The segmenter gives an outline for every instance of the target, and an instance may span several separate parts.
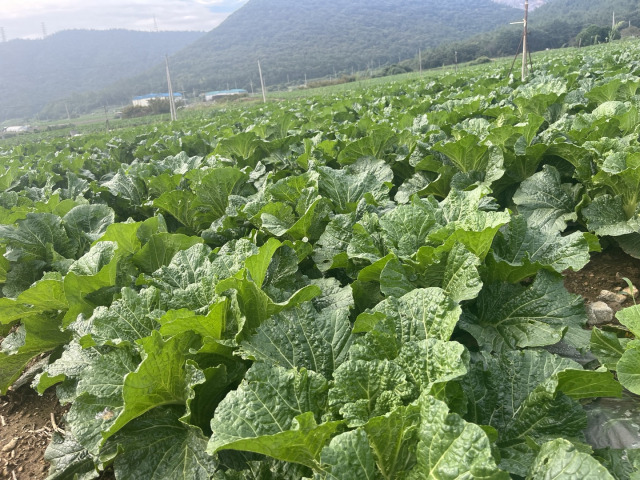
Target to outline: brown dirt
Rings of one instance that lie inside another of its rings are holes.
[[[49,465],[44,459],[44,452],[50,441],[54,428],[51,421],[51,413],[58,428],[64,428],[62,418],[67,409],[59,405],[53,389],[40,396],[28,386],[24,386],[16,391],[11,391],[5,396],[0,397],[0,478],[15,480],[37,480],[46,478],[49,470]]]
[[[582,295],[588,303],[594,302],[599,295],[601,290],[606,290],[617,292],[627,287],[627,283],[622,278],[627,277],[636,288],[640,288],[640,260],[629,256],[617,247],[611,247],[601,253],[592,254],[591,261],[581,270],[577,272],[568,271],[564,272],[565,277],[564,282],[565,286],[570,292]],[[630,297],[621,307],[631,306],[633,302]]]

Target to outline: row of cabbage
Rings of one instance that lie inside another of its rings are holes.
[[[44,358],[33,384],[40,392],[54,387],[61,402],[70,404],[64,435],[56,434],[46,453],[53,466],[49,479],[91,479],[110,466],[118,478],[215,479],[637,478],[640,458],[633,449],[594,448],[584,433],[588,418],[584,405],[593,399],[640,392],[639,309],[631,306],[617,316],[630,335],[587,328],[583,299],[564,289],[562,271],[582,269],[602,244],[616,242],[632,256],[639,256],[640,151],[638,119],[640,78],[639,45],[632,42],[547,55],[524,85],[499,67],[355,90],[346,94],[219,111],[206,118],[106,138],[97,136],[22,145],[0,152],[0,258],[1,392],[5,392],[36,360]],[[595,360],[584,365],[552,353],[558,345],[575,352],[590,352]]]

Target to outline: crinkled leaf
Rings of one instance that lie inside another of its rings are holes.
[[[379,470],[385,478],[402,478],[415,465],[416,459],[415,447],[417,440],[417,432],[420,422],[420,408],[415,403],[404,407],[399,407],[383,415],[370,419],[363,427],[368,437]]]
[[[597,328],[593,328],[591,334],[590,349],[591,353],[597,357],[599,362],[609,370],[615,370],[617,364],[624,352],[624,348],[617,336],[613,333],[604,331]]]
[[[533,464],[531,473],[527,478],[530,480],[542,479],[547,480],[555,479],[562,480],[612,480],[615,478],[596,459],[586,453],[580,451],[568,441],[564,439],[557,439],[546,443],[541,447],[540,451]]]
[[[63,437],[59,433],[54,432],[52,439],[45,452],[44,457],[51,465],[49,473],[48,480],[61,480],[71,478],[75,480],[91,480],[99,476],[95,466],[94,460],[89,454],[87,450],[74,439],[72,435],[68,434]]]
[[[247,442],[289,431],[295,428],[294,419],[304,413],[311,412],[317,420],[324,411],[327,403],[327,382],[321,375],[304,370],[289,370],[279,367],[256,363],[247,372],[238,389],[229,393],[219,405],[211,422],[212,436],[206,450],[211,453],[233,447],[236,442]]]
[[[351,343],[351,328],[348,309],[316,311],[310,303],[305,303],[286,311],[282,312],[261,325],[255,334],[242,342],[240,350],[245,357],[287,368],[304,368],[321,374],[326,378],[331,378],[334,370],[346,360],[348,350]]]
[[[590,260],[590,250],[588,241],[581,232],[575,232],[566,236],[561,236],[559,232],[552,230],[546,230],[528,224],[523,216],[514,216],[509,223],[497,234],[493,245],[492,260],[489,264],[489,275],[492,279],[508,281],[514,283],[534,274],[543,267],[559,273],[569,269],[577,271],[583,268]]]
[[[153,480],[175,479],[186,480],[209,480],[215,470],[216,464],[215,459],[206,453],[207,440],[198,428],[185,424],[178,419],[181,411],[172,409],[157,409],[129,423],[110,440],[112,446],[123,450],[116,458],[113,465],[116,478],[133,478]]]
[[[566,437],[578,437],[586,425],[586,415],[581,406],[574,400],[560,392],[558,388],[558,374],[569,369],[580,370],[580,365],[570,360],[561,358],[544,351],[524,350],[526,351],[510,351],[490,356],[486,354],[471,364],[470,373],[461,380],[468,400],[468,409],[465,419],[481,425],[489,425],[495,428],[499,433],[498,446],[507,447],[526,441],[525,436],[544,439],[551,435]],[[523,475],[523,471],[515,471],[518,475]]]
[[[403,345],[398,356],[394,361],[402,368],[408,381],[416,386],[418,393],[424,392],[428,393],[435,384],[446,382],[464,376],[467,371],[467,366],[469,359],[468,354],[463,346],[456,342],[447,342],[429,338],[419,342],[409,342]]]
[[[156,330],[150,337],[145,338],[140,341],[145,353],[144,359],[135,372],[130,373],[125,377],[122,392],[122,396],[124,400],[124,408],[115,421],[106,432],[105,437],[112,435],[133,419],[158,406],[175,404],[180,405],[185,404],[190,394],[190,386],[192,382],[186,364],[190,349],[198,349],[201,343],[199,337],[190,332],[174,336],[165,342]]]
[[[331,441],[321,452],[321,464],[322,472],[315,475],[313,480],[374,480],[376,476],[376,465],[372,450],[369,445],[367,433],[362,429],[352,430],[334,437]]]
[[[545,165],[542,171],[535,174],[523,181],[513,197],[514,202],[518,208],[518,213],[524,216],[531,228],[543,231],[557,231],[561,232],[565,230],[568,222],[577,220],[576,208],[579,202],[581,189],[581,185],[562,184],[560,174],[553,166]]]
[[[158,296],[154,289],[148,289],[140,293],[125,287],[121,292],[122,298],[112,303],[110,307],[97,307],[89,320],[91,327],[91,334],[94,341],[99,344],[110,343],[116,344],[122,342],[134,342],[149,336],[158,326],[157,320],[162,316],[163,312],[157,308]]]
[[[62,219],[56,215],[45,213],[28,213],[25,219],[18,221],[16,227],[9,225],[0,225],[0,240],[8,245],[5,256],[8,260],[24,262],[37,259],[51,264],[60,257],[69,258],[74,258],[76,251],[62,224]]]
[[[510,478],[509,474],[498,469],[492,456],[491,444],[484,431],[477,425],[465,422],[461,417],[454,413],[449,413],[449,409],[445,403],[427,395],[423,395],[420,400],[420,407],[421,423],[418,431],[417,464],[407,478],[412,479],[446,479],[469,478],[496,479],[505,480]]]
[[[393,178],[393,173],[388,165],[384,161],[365,158],[340,170],[336,170],[328,167],[318,167],[319,179],[319,193],[332,201],[337,213],[347,213],[355,211],[357,205],[367,194],[372,196],[374,200],[381,201],[388,198],[389,187],[386,182],[391,182]]]
[[[406,376],[400,366],[387,360],[373,360],[369,361],[357,360],[349,360],[336,369],[334,373],[334,385],[329,391],[329,405],[346,419],[350,426],[357,426],[364,425],[369,419],[386,413],[394,408],[401,406],[403,401],[409,395],[409,387],[406,381]]]
[[[531,286],[526,287],[504,283],[486,284],[475,303],[466,307],[461,319],[460,326],[473,335],[483,350],[501,351],[507,349],[552,345],[560,341],[569,326],[580,330],[586,319],[582,298],[566,291],[561,277],[541,270]]]
[[[181,234],[159,233],[153,235],[140,251],[133,256],[133,261],[135,265],[139,267],[142,272],[151,274],[163,266],[169,265],[175,254],[182,250],[186,250],[198,243],[203,243],[202,239],[198,237],[191,237]]]

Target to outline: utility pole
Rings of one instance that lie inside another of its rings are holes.
[[[528,20],[529,0],[525,0],[525,12],[523,24],[523,47],[522,70],[522,79],[523,81],[527,78],[528,74],[527,53],[528,55]]]
[[[263,76],[262,73],[260,61],[258,60],[259,73],[260,77],[261,85],[262,88],[263,102],[266,103],[266,94]]]
[[[253,83],[252,79],[250,79],[250,83],[251,93],[252,97],[254,94]]]
[[[68,107],[68,105],[65,101],[65,107],[67,115],[68,120],[70,120],[71,119],[70,114]]]
[[[177,121],[177,115],[174,98],[171,80],[168,59],[168,55],[165,55],[166,69],[167,81],[168,85],[169,95],[170,109],[171,121]]]
[[[421,49],[419,49],[419,69],[420,77],[422,74],[422,62]]]
[[[105,104],[104,108],[106,124],[106,130],[108,134],[110,130],[108,115],[107,110],[107,108]]]
[[[531,61],[531,57],[528,48],[528,18],[529,0],[525,0],[525,9],[524,18],[522,22],[512,22],[511,24],[523,24],[523,33],[521,39],[521,43],[523,48],[522,53],[523,53],[521,77],[522,81],[526,80],[528,73],[528,65],[527,60]],[[510,75],[513,70],[519,51],[517,51],[513,61],[512,66],[510,71]]]
[[[457,75],[458,71],[458,52],[456,51],[454,51],[455,67],[455,72]]]

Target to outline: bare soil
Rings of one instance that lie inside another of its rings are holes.
[[[0,480],[43,480],[48,476],[49,465],[44,458],[44,452],[50,441],[54,428],[64,429],[64,415],[69,408],[59,405],[53,387],[40,396],[27,385],[0,398]],[[565,271],[565,286],[570,292],[584,296],[586,302],[594,302],[602,290],[619,291],[628,286],[622,277],[627,277],[635,286],[640,286],[640,260],[630,257],[618,248],[610,248],[602,253],[594,253],[590,263],[579,272]],[[114,479],[113,472],[107,471],[100,476],[102,480]],[[630,299],[622,306],[628,306],[633,303]]]
[[[566,289],[572,293],[582,295],[587,303],[595,302],[601,291],[606,290],[618,292],[628,287],[624,279],[628,278],[636,288],[640,288],[640,260],[629,256],[617,247],[611,247],[600,253],[593,253],[590,262],[581,270],[577,272],[568,271],[564,272],[564,282]],[[612,307],[616,310],[633,305],[630,295],[621,307]]]
[[[48,464],[44,459],[44,452],[50,441],[54,428],[64,428],[63,417],[67,409],[58,403],[54,390],[51,389],[41,396],[27,385],[15,391],[9,391],[7,395],[0,397],[0,478],[15,480],[34,480],[46,478],[49,468]]]

